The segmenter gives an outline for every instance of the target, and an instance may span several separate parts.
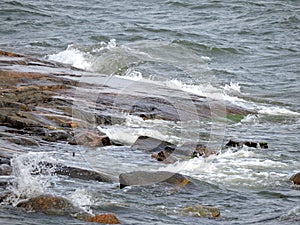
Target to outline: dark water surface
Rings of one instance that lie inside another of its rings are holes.
[[[220,1],[191,1],[101,1],[93,0],[81,1],[75,0],[69,1],[12,1],[2,0],[0,6],[0,49],[7,50],[62,62],[97,73],[133,80],[148,80],[200,95],[212,96],[216,93],[227,101],[254,110],[258,115],[247,116],[240,122],[228,122],[224,128],[224,142],[230,138],[245,140],[265,141],[269,143],[269,150],[245,148],[238,152],[230,151],[215,157],[205,159],[193,159],[181,165],[165,166],[154,162],[154,166],[142,161],[141,168],[179,169],[183,173],[192,177],[202,191],[189,193],[184,191],[175,194],[165,190],[136,187],[120,190],[115,185],[101,184],[52,177],[50,181],[36,180],[30,177],[33,190],[37,189],[42,192],[51,192],[66,195],[77,204],[90,210],[115,212],[124,224],[300,224],[300,189],[291,185],[288,180],[291,175],[300,171],[299,157],[300,109],[300,1],[240,1],[236,0]],[[116,139],[128,139],[128,134],[133,134],[132,139],[139,135],[145,134],[167,140],[179,140],[176,125],[163,121],[143,123],[139,118],[127,116],[127,124],[104,128],[114,134]],[[39,214],[28,214],[7,206],[0,206],[0,224],[85,224],[74,219],[61,217],[51,217]],[[220,208],[222,217],[218,220],[211,220],[180,216],[178,212],[180,207],[195,204],[212,205]],[[115,154],[119,156],[123,154],[127,161],[119,165],[106,160],[98,167],[102,170],[115,167],[131,171],[136,165],[128,152],[130,148],[126,147],[114,147]],[[85,153],[87,164],[96,164],[97,153]],[[57,155],[60,151],[54,146],[50,155],[38,157],[62,158]],[[108,203],[127,204],[131,207],[109,206]],[[20,180],[20,187],[27,182]],[[210,135],[209,131],[204,129],[204,133]],[[154,93],[149,89],[149,95]]]

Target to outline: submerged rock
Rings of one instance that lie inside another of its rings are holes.
[[[190,183],[189,179],[188,179],[184,176],[178,173],[174,173],[165,171],[157,171],[153,172],[143,171],[132,171],[134,172],[124,173],[120,174],[119,177],[120,187],[121,189],[127,186],[138,185],[150,185],[150,184],[163,182],[175,185],[181,187],[185,186],[186,184]]]
[[[300,172],[298,173],[297,173],[290,177],[290,181],[292,181],[292,183],[296,185],[300,185]]]
[[[183,208],[182,210],[182,214],[186,216],[202,217],[207,218],[217,218],[221,216],[219,209],[218,209],[215,207],[206,206],[198,205],[199,204]]]

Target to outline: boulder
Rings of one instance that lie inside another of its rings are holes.
[[[198,205],[189,206],[182,209],[182,214],[186,216],[202,217],[207,218],[217,218],[221,216],[219,209],[215,208],[216,207],[204,206],[197,204]]]
[[[132,171],[134,172],[124,173],[120,174],[119,177],[120,187],[121,189],[127,186],[138,185],[148,185],[156,183],[160,183],[162,182],[175,185],[181,187],[185,186],[186,184],[190,183],[189,179],[188,179],[184,176],[178,173],[174,173],[165,171],[157,171],[153,172],[145,171]]]
[[[139,150],[147,152],[159,152],[163,150],[165,150],[169,152],[173,152],[175,150],[176,146],[173,144],[169,142],[164,141],[154,138],[146,136],[140,136],[131,147],[134,150]]]
[[[106,135],[101,135],[96,132],[91,131],[88,131],[80,133],[76,135],[75,136],[75,140],[78,145],[82,145],[92,147],[100,147],[112,145],[112,144],[108,136]]]
[[[34,212],[41,212],[45,214],[52,215],[70,215],[78,212],[78,209],[73,206],[68,200],[62,197],[60,197],[49,195],[39,195],[41,196],[34,197],[27,200],[22,201],[17,204],[17,207],[21,207],[26,209],[27,211]]]
[[[300,172],[297,173],[290,177],[290,181],[292,181],[292,183],[296,185],[300,185]]]

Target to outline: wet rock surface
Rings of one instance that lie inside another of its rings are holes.
[[[101,214],[90,217],[91,218],[86,219],[86,221],[90,222],[94,222],[104,224],[120,224],[120,222],[116,216],[115,214],[111,213],[107,214]]]
[[[116,78],[111,83],[106,76],[92,74],[61,64],[33,58],[10,52],[0,51],[0,172],[0,176],[12,175],[11,159],[19,155],[30,152],[46,151],[50,149],[60,149],[60,145],[81,146],[88,151],[115,144],[105,133],[98,132],[96,127],[100,125],[106,126],[123,124],[126,120],[122,113],[139,116],[144,120],[159,119],[178,122],[182,119],[178,108],[189,108],[188,100],[195,107],[194,114],[199,118],[211,118],[211,105],[217,106],[219,103],[215,100],[190,94],[188,96],[179,90],[166,90],[162,87],[148,84],[147,88],[157,90],[157,94],[150,95],[138,81],[131,92],[121,91],[118,85],[128,87],[133,84],[121,78]],[[111,224],[121,223],[114,214],[89,215],[77,208],[65,198],[49,195],[42,195],[22,201],[17,205],[31,211],[43,212],[44,214],[73,216],[84,221]],[[133,185],[147,185],[153,183],[166,183],[178,188],[193,184],[190,180],[181,174],[160,171],[156,172],[137,171],[133,172],[120,174],[120,188]],[[132,150],[145,152],[157,160],[173,162],[172,156],[180,154],[191,158],[194,148],[181,149],[173,143],[141,135],[131,147]],[[103,182],[113,182],[113,179],[105,174],[90,170],[62,164],[49,162],[38,162],[38,171],[33,171],[33,174],[48,173],[83,180],[93,180]],[[226,113],[234,115],[246,115],[254,112],[228,104],[226,108]],[[213,153],[204,148],[197,146],[196,151],[199,156],[206,157]],[[100,83],[90,82],[82,77],[100,77]],[[176,106],[176,102],[182,102],[181,107]],[[210,213],[206,212],[208,218]]]
[[[165,171],[158,171],[154,172],[142,171],[133,171],[135,172],[124,173],[120,174],[119,178],[120,186],[121,189],[127,186],[138,185],[148,185],[156,183],[167,183],[172,184],[176,186],[178,185],[179,186],[183,185],[184,186],[191,182],[186,177],[178,173],[174,173]]]
[[[85,180],[93,180],[101,182],[113,182],[113,179],[107,175],[106,174],[102,174],[93,170],[91,170],[75,167],[68,166],[61,164],[56,164],[48,162],[39,162],[38,166],[39,166],[38,170],[33,172],[33,174],[38,174],[49,173],[49,170],[51,174],[61,175],[68,176],[68,177],[80,179]]]
[[[49,215],[70,216],[75,218],[81,220],[88,222],[93,222],[103,224],[120,224],[120,222],[117,218],[113,213],[104,214],[92,215],[74,206],[70,201],[65,198],[57,196],[49,195],[39,195],[41,196],[34,197],[27,200],[20,201],[17,205],[17,207],[21,207],[25,209],[30,212],[40,212]]]
[[[22,201],[17,204],[17,207],[21,207],[26,209],[28,211],[38,212],[42,212],[46,214],[55,215],[70,215],[79,211],[71,204],[67,199],[60,197],[49,195],[42,195],[40,196],[34,197],[27,200]]]

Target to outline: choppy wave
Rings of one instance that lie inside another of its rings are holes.
[[[116,41],[117,40],[113,39],[108,42],[109,43],[102,42],[98,45],[90,49],[84,49],[79,47],[73,44],[69,45],[68,45],[67,49],[58,53],[46,56],[47,59],[60,62],[62,63],[69,64],[77,68],[84,69],[84,70],[93,71],[93,63],[95,59],[94,59],[92,54],[95,53],[100,53],[106,50],[110,50],[114,48],[116,48]]]
[[[85,58],[88,56],[77,49],[72,46],[74,45],[69,45],[66,50],[63,51],[56,54],[50,55],[47,56],[47,59],[63,63],[72,65],[72,66],[80,69],[89,70],[90,66],[91,66],[87,59]]]
[[[223,186],[237,187],[254,188],[259,188],[269,186],[280,185],[284,182],[288,175],[288,164],[266,158],[264,158],[259,154],[248,148],[244,147],[243,149],[236,151],[229,150],[217,156],[211,156],[207,158],[194,158],[188,161],[178,163],[162,167],[158,170],[165,170],[173,172],[179,172],[200,180],[204,180],[213,184],[220,184]],[[261,169],[261,173],[257,171]]]
[[[254,111],[260,114],[269,115],[288,115],[299,116],[300,114],[284,107],[264,105],[260,103],[251,102],[245,99],[241,90],[241,85],[232,81],[228,84],[218,87],[212,85],[211,80],[202,80],[200,85],[199,79],[195,84],[194,78],[200,75],[204,79],[201,75],[206,74],[205,76],[211,78],[212,73],[207,65],[212,59],[207,56],[195,54],[190,48],[176,42],[169,43],[163,42],[139,42],[126,45],[118,45],[115,39],[112,39],[108,42],[100,42],[99,44],[91,46],[85,46],[69,45],[67,49],[56,54],[48,55],[47,59],[69,64],[75,67],[86,70],[103,74],[115,75],[121,78],[137,81],[141,81],[150,80],[160,85],[164,85],[169,88],[181,90],[193,94],[230,102],[234,104]],[[156,73],[168,73],[166,77],[158,77]],[[154,64],[155,69],[152,71],[147,63]],[[185,76],[189,77],[190,74],[189,83],[182,81],[183,80],[188,81]],[[172,74],[178,73],[173,79]],[[160,69],[161,65],[166,66]],[[148,74],[146,77],[144,73]]]

